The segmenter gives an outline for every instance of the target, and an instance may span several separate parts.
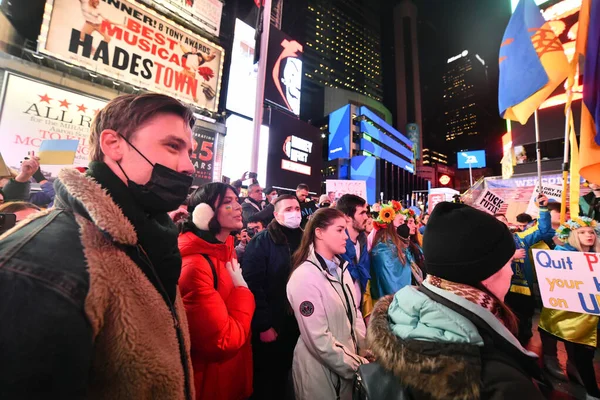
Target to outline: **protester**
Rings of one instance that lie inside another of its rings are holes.
[[[12,214],[16,214],[16,223],[20,222],[24,220],[29,216],[38,212],[42,210],[39,207],[31,203],[25,202],[8,202],[0,205],[0,213]]]
[[[589,182],[588,184],[591,191],[587,194],[580,197],[579,201],[580,211],[580,215],[588,217],[600,222],[600,183],[596,183]]]
[[[256,214],[249,218],[247,225],[247,228],[242,230],[240,236],[240,242],[236,245],[235,249],[238,261],[242,266],[246,246],[251,239],[257,234],[261,232],[265,229],[262,220],[258,219]]]
[[[539,328],[543,340],[545,336],[563,341],[568,355],[567,374],[570,379],[583,384],[588,394],[588,399],[600,398],[600,391],[597,384],[594,368],[594,356],[597,343],[597,330],[599,319],[597,315],[584,314],[567,311],[543,308],[540,317]],[[574,251],[600,253],[600,227],[596,221],[588,217],[579,217],[568,221],[557,230],[557,236],[564,243],[554,248],[558,251]]]
[[[327,194],[327,196],[329,200],[330,203],[333,204],[336,202],[335,193],[334,191],[329,191]]]
[[[91,124],[89,140],[91,163],[86,176],[74,169],[61,170],[55,183],[55,206],[22,223],[0,242],[0,252],[3,258],[0,270],[0,347],[0,398],[98,398],[109,399],[132,398],[189,399],[194,397],[189,350],[189,332],[185,313],[177,285],[181,267],[181,258],[177,245],[178,229],[166,213],[175,209],[186,200],[194,169],[191,161],[193,113],[177,100],[164,95],[149,93],[140,95],[124,95],[111,100],[95,117]]]
[[[328,195],[324,194],[322,195],[321,195],[319,199],[319,203],[318,207],[321,208],[326,208],[330,207],[332,203],[329,199]]]
[[[421,217],[419,231],[420,235],[424,235],[425,233],[429,217],[429,214],[427,213],[423,213]]]
[[[369,252],[372,250],[375,237],[377,233],[377,221],[380,216],[381,211],[383,207],[380,204],[378,212],[373,212],[374,222],[374,228],[368,236],[367,239],[367,244]],[[395,211],[395,215],[394,219],[393,224],[395,228],[405,223],[406,216],[399,211]],[[390,206],[395,209],[401,210],[402,208],[400,202],[392,201],[383,206]]]
[[[368,361],[359,355],[365,350],[365,337],[366,329],[360,310],[360,299],[356,297],[351,287],[352,278],[344,260],[338,256],[347,250],[347,224],[345,215],[337,209],[328,208],[319,210],[314,214],[308,224],[300,246],[294,254],[292,271],[287,287],[287,295],[300,329],[300,338],[294,350],[293,375],[296,400],[331,399],[351,400],[353,381],[358,367]],[[344,196],[337,202],[339,207]]]
[[[371,251],[371,295],[374,301],[386,295],[393,294],[405,286],[411,284],[411,279],[412,273],[410,261],[406,256],[404,251],[406,247],[397,234],[397,227],[403,224],[405,220],[405,216],[401,212],[401,206],[396,201],[382,207],[378,219],[374,222],[376,233],[373,243],[373,247]]]
[[[548,201],[547,197],[542,195],[535,202],[539,206],[540,216],[538,224],[522,232],[515,232],[513,236],[517,249],[512,261],[513,274],[510,289],[505,299],[506,304],[510,307],[516,315],[519,321],[519,327],[517,337],[523,346],[527,344],[533,335],[532,330],[532,320],[535,312],[534,285],[535,277],[533,263],[530,257],[530,251],[533,246],[542,241],[551,240],[554,235],[554,230],[552,230],[551,217],[548,211],[547,206]]]
[[[488,214],[462,204],[443,202],[437,205],[430,217],[424,241],[424,253],[429,274],[420,288],[406,286],[394,295],[385,297],[377,303],[368,328],[367,341],[378,363],[385,371],[363,376],[362,386],[376,385],[378,393],[394,393],[394,398],[463,399],[544,399],[532,381],[541,377],[535,354],[524,349],[516,338],[516,318],[502,301],[510,285],[511,268],[510,261],[515,251],[515,244],[508,229]],[[380,396],[368,398],[374,400],[384,399]],[[390,374],[398,379],[388,379]]]
[[[526,213],[522,213],[516,216],[517,226],[521,232],[525,231],[531,227],[535,224],[535,222],[532,217],[532,216]]]
[[[367,248],[367,238],[365,232],[368,219],[367,206],[366,201],[360,197],[352,194],[345,194],[337,202],[336,209],[340,211],[346,216],[348,221],[346,231],[347,235],[346,244],[346,251],[340,256],[348,263],[347,267],[353,281],[355,290],[354,296],[358,300],[360,304],[366,290],[367,284],[370,278],[370,257]]]
[[[264,192],[267,204],[272,204],[276,199],[278,195],[278,194],[277,190],[272,187],[267,187],[269,188],[264,189],[263,194]]]
[[[250,217],[263,210],[266,204],[266,203],[263,199],[263,190],[258,183],[254,184],[251,184],[248,189],[248,197],[244,200],[242,204],[243,216],[244,223],[246,224]]]
[[[179,282],[182,297],[189,323],[192,359],[197,400],[204,399],[215,399],[232,400],[248,398],[252,392],[252,377],[251,322],[255,307],[254,298],[243,278],[240,266],[235,257],[232,232],[243,228],[242,208],[238,202],[238,196],[233,187],[222,183],[209,183],[196,190],[189,199],[188,211],[190,216],[183,225],[182,233],[178,239],[182,258],[182,270]]]
[[[405,254],[410,257],[411,263],[414,263],[414,266],[411,265],[413,272],[413,277],[420,283],[426,272],[425,266],[425,262],[421,246],[422,245],[420,236],[418,233],[417,226],[415,220],[414,214],[408,214],[405,225],[408,229],[408,237],[406,234],[400,235],[406,248],[405,250]]]
[[[294,316],[290,314],[286,294],[286,286],[291,268],[291,256],[300,245],[302,238],[300,204],[294,195],[284,195],[277,198],[275,202],[274,220],[268,225],[266,230],[261,232],[250,241],[246,247],[242,269],[244,278],[255,297],[256,303],[256,310],[252,323],[252,339],[254,367],[254,399],[284,399],[288,376],[292,366],[293,353],[299,334],[297,323]]]
[[[47,206],[53,203],[55,195],[53,184],[45,178],[40,169],[39,158],[35,157],[28,157],[22,162],[20,171],[15,177],[8,180],[3,187],[5,201],[24,201],[32,203],[39,206]],[[42,190],[37,192],[31,192],[31,186],[30,181],[32,178],[39,183]]]
[[[296,197],[300,205],[301,209],[302,221],[301,226],[303,229],[310,217],[317,209],[316,203],[308,198],[309,194],[309,189],[308,185],[304,184],[298,184],[296,191]]]

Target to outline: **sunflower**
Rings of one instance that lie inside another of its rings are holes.
[[[379,220],[384,223],[390,223],[394,221],[396,212],[395,212],[394,208],[389,206],[384,206],[381,210],[379,214]]]

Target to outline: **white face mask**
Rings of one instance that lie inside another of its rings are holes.
[[[287,212],[283,213],[283,221],[282,225],[283,225],[291,229],[295,229],[299,228],[302,220],[302,217],[300,212],[292,211],[291,212]]]

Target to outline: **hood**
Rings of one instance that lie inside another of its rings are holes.
[[[201,254],[216,258],[218,260],[224,262],[230,261],[234,253],[234,237],[229,235],[225,243],[214,243],[200,237],[192,232],[187,232],[179,236],[178,241],[178,246],[182,257]]]
[[[557,245],[554,249],[554,250],[559,251],[578,251],[578,250],[569,244],[564,242],[559,242],[562,244]]]
[[[481,366],[480,346],[483,346],[483,340],[474,325],[464,317],[430,299],[412,287],[405,287],[393,296],[386,296],[377,303],[372,313],[367,335],[367,340],[379,364],[400,379],[403,384],[434,399],[479,399]]]

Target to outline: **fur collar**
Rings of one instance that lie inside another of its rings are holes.
[[[389,295],[383,298],[375,305],[368,328],[367,341],[379,364],[400,379],[402,383],[414,391],[422,394],[426,398],[450,400],[465,400],[476,399],[480,398],[481,362],[480,350],[478,346],[469,344],[438,343],[429,341],[407,340],[402,340],[391,331],[388,318],[388,309],[394,296]]]
[[[135,246],[138,241],[138,237],[133,225],[123,213],[120,207],[116,205],[109,194],[92,178],[81,173],[75,169],[62,169],[58,175],[59,180],[56,184],[58,201],[57,206],[62,205],[72,209],[83,208],[83,214],[90,218],[102,231],[107,233],[113,240],[124,245]]]

